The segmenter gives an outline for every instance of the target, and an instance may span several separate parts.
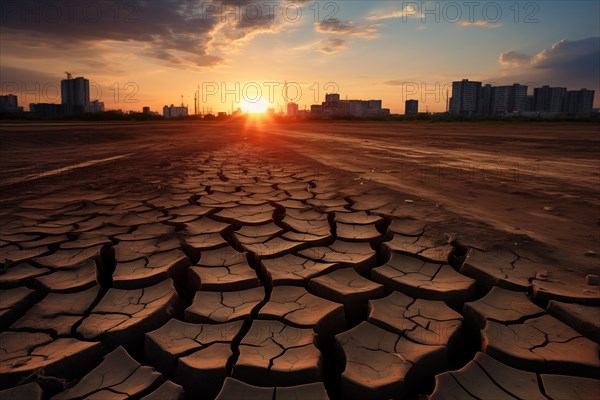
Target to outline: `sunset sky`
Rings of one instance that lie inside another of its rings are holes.
[[[262,101],[273,100],[272,108],[284,107],[283,89],[285,81],[291,82],[287,94],[303,108],[322,101],[326,92],[337,88],[342,97],[354,99],[379,99],[394,113],[402,113],[406,97],[420,99],[420,111],[444,111],[446,86],[452,81],[464,78],[498,84],[524,83],[533,87],[546,84],[576,89],[596,89],[595,108],[600,106],[600,7],[597,1],[406,2],[396,1],[279,2],[275,1],[111,0],[81,2],[65,1],[8,1],[1,2],[0,47],[2,93],[18,94],[20,106],[35,102],[60,102],[58,86],[66,71],[88,78],[92,85],[91,96],[105,102],[108,109],[141,110],[144,105],[160,111],[163,105],[181,103],[181,94],[193,112],[194,92],[199,84],[203,89],[204,110],[228,111],[239,106],[245,109],[258,98],[257,87],[262,91]]]

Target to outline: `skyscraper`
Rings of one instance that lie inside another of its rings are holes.
[[[69,74],[69,78],[61,81],[61,99],[63,114],[66,115],[86,112],[88,110],[90,101],[89,90],[89,81],[83,77],[71,78]]]
[[[527,111],[527,86],[514,83],[512,86],[500,86],[495,88],[494,95],[494,106],[493,110],[495,115],[501,115],[520,112]]]
[[[587,114],[591,113],[593,107],[593,103],[595,91],[594,90],[580,89],[582,90],[568,91],[566,93],[563,111],[568,114],[574,115],[579,114]]]
[[[478,114],[484,116],[490,116],[494,115],[494,100],[496,87],[495,87],[490,84],[487,84],[481,88],[479,106],[478,110]]]
[[[414,100],[410,99],[412,100],[406,100],[405,105],[405,115],[417,115],[418,113],[418,100]]]
[[[534,88],[534,94],[533,107],[532,111],[541,112],[547,112],[560,113],[563,109],[566,92],[566,88],[558,87],[551,87],[546,85],[540,88]]]
[[[452,89],[452,97],[450,107],[450,113],[469,116],[477,113],[479,106],[481,87],[481,82],[470,81],[466,78],[461,81],[453,82]]]

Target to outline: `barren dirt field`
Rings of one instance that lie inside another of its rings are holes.
[[[0,124],[0,398],[265,399],[500,399],[597,399],[600,389],[600,125],[584,123],[398,123],[374,122],[268,123],[257,121],[245,123],[229,122]]]

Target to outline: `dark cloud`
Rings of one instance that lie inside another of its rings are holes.
[[[348,34],[352,34],[356,28],[355,29],[355,24],[351,21],[347,21],[345,22],[334,18],[330,18],[316,23],[317,32],[324,33]]]
[[[218,53],[259,33],[275,31],[283,25],[277,8],[251,0],[238,0],[234,2],[225,2],[218,0],[129,0],[125,1],[111,0],[96,0],[92,2],[78,2],[71,0],[3,0],[0,4],[0,32],[3,43],[16,44],[30,49],[34,47],[47,48],[80,48],[103,41],[144,44],[148,48],[141,54],[169,63],[185,63],[200,66],[212,66],[224,62],[224,56]],[[300,5],[308,0],[300,0]]]
[[[0,74],[1,78],[0,87],[0,93],[5,94],[14,94],[18,96],[18,101],[20,106],[28,107],[29,103],[48,102],[60,102],[60,82],[56,75],[42,71],[35,71],[24,68],[17,68],[0,64]]]
[[[500,62],[505,66],[504,75],[495,80],[507,83],[516,82],[527,82],[541,85],[546,84],[550,85],[565,86],[570,89],[577,89],[586,87],[597,91],[596,98],[598,103],[600,87],[600,37],[595,37],[579,40],[562,40],[533,56],[515,52],[508,52],[500,55]]]
[[[566,75],[579,75],[583,78],[597,82],[600,77],[600,37],[574,41],[563,40],[554,44],[550,49],[546,49],[537,54],[533,62],[534,67],[539,70],[544,70],[553,74],[560,73]]]
[[[28,84],[39,83],[56,82],[57,80],[53,74],[40,71],[35,71],[24,68],[17,68],[0,64],[0,74],[2,77],[2,85],[7,84],[10,82],[16,82]]]

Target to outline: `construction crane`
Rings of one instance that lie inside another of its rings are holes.
[[[72,74],[69,72],[65,72],[66,76],[67,74],[67,79],[70,79],[68,80],[72,79]]]

